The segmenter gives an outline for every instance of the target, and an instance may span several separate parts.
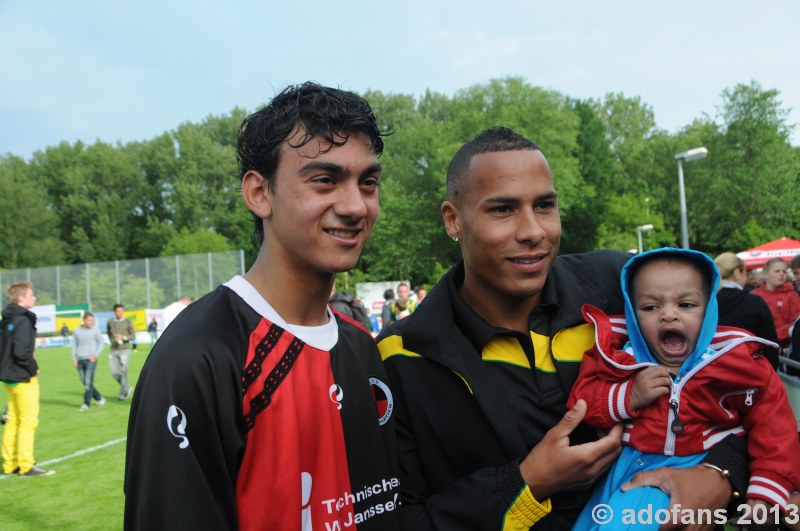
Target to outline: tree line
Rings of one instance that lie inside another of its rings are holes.
[[[506,125],[537,142],[548,159],[555,179],[563,225],[562,254],[601,248],[627,250],[637,247],[637,226],[651,223],[655,229],[644,234],[644,248],[681,244],[676,154],[701,145],[709,148],[708,158],[684,164],[691,247],[712,254],[740,251],[780,236],[798,237],[800,229],[800,148],[790,145],[792,127],[777,90],[763,88],[755,81],[723,90],[715,116],[703,115],[673,134],[657,127],[652,108],[639,98],[610,93],[599,99],[581,100],[530,84],[515,76],[467,87],[450,96],[430,91],[420,96],[369,91],[364,93],[387,135],[380,192],[382,212],[357,269],[349,275],[349,282],[404,278],[416,284],[432,284],[459,256],[458,247],[443,232],[439,208],[445,196],[445,170],[456,149],[479,132],[494,125]],[[248,111],[237,107],[228,115],[207,117],[202,123],[186,123],[151,140],[121,144],[66,142],[37,151],[29,161],[10,154],[0,157],[0,268],[7,269],[244,249],[249,263],[256,256],[251,218],[240,199],[235,147],[238,128]]]

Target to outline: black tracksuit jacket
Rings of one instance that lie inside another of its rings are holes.
[[[2,312],[2,321],[4,340],[9,342],[4,353],[0,351],[0,380],[15,382],[27,382],[38,373],[38,365],[34,358],[36,330],[36,315],[28,309],[11,302]]]
[[[580,315],[581,304],[590,303],[613,315],[624,312],[619,283],[620,269],[630,255],[607,251],[559,256],[542,292],[542,299],[530,316],[531,338],[509,331],[495,328],[472,311],[457,293],[464,276],[464,263],[458,263],[437,284],[413,314],[383,331],[378,340],[395,398],[401,489],[403,529],[413,530],[517,530],[535,526],[536,530],[568,530],[591,493],[591,489],[551,496],[551,511],[533,510],[525,500],[530,494],[519,472],[519,463],[566,411],[566,398],[576,377],[583,353],[594,343],[593,331]],[[714,449],[724,457],[707,459],[744,477],[739,484],[747,485],[746,448],[731,450],[726,441]],[[486,357],[493,356],[497,362],[507,355],[491,347],[509,344],[507,338],[515,338],[532,363],[490,363]],[[594,432],[581,425],[570,437],[574,444],[596,439]],[[729,444],[738,445],[738,438]]]

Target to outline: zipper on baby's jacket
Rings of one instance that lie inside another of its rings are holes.
[[[724,406],[724,402],[728,397],[745,394],[745,405],[749,406],[753,406],[753,400],[754,394],[760,389],[756,388],[750,388],[748,389],[739,390],[726,393],[720,397],[719,402],[720,407],[728,414],[729,418],[733,418],[733,415],[729,409]]]
[[[680,399],[680,392],[683,382],[678,379],[673,383],[669,399],[669,405],[668,428],[664,450],[664,454],[669,456],[674,455],[675,447],[675,440],[677,436],[683,434],[685,430],[685,424],[679,419]]]

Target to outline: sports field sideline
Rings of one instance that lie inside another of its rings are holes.
[[[83,531],[88,530],[106,531],[121,529],[124,504],[123,484],[126,428],[132,395],[124,402],[117,401],[118,386],[109,373],[106,347],[99,360],[94,384],[108,401],[104,407],[92,406],[88,411],[79,412],[84,389],[73,366],[70,348],[40,348],[35,353],[40,367],[41,411],[35,442],[35,455],[39,466],[57,471],[55,476],[28,478],[0,475],[0,528],[4,531],[54,529]],[[129,369],[129,381],[134,387],[149,350],[149,345],[140,345],[137,351],[132,352]],[[5,405],[5,391],[0,393],[0,411]]]

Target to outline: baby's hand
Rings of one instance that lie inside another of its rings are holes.
[[[662,366],[651,366],[639,371],[635,376],[631,385],[630,402],[631,409],[635,411],[644,407],[650,404],[660,397],[670,393],[672,383],[672,379],[668,370]]]
[[[787,506],[788,512],[784,514],[783,525],[788,529],[792,531],[800,531],[800,518],[797,518],[798,512],[798,507],[800,507],[800,492],[796,491],[789,496]]]

